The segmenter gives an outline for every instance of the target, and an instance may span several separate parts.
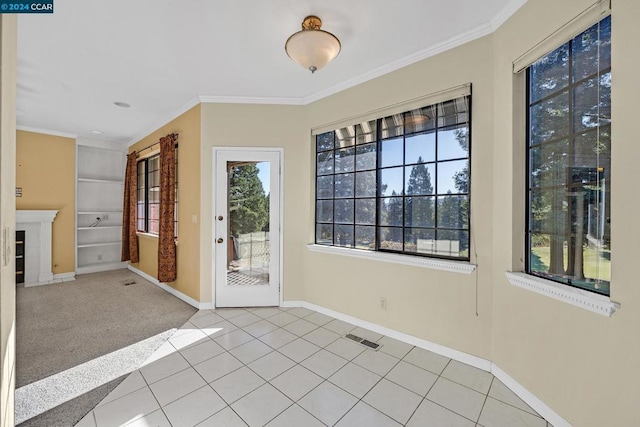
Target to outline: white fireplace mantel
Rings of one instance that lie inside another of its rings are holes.
[[[53,283],[61,280],[54,280],[54,276],[52,270],[52,223],[58,212],[57,210],[16,210],[16,230],[24,230],[26,235],[25,240],[25,286]]]

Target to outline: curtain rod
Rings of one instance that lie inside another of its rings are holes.
[[[148,146],[136,151],[136,157],[138,157],[140,152],[147,150],[156,145],[158,145],[160,144],[159,140],[158,142],[150,144]],[[177,133],[172,133],[167,136],[172,136],[176,138],[176,140],[179,134]],[[178,147],[178,143],[176,141],[175,146],[176,147]]]

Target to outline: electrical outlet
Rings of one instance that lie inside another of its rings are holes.
[[[103,257],[103,256],[102,254],[98,254],[97,259],[98,261],[102,261]]]
[[[102,220],[109,220],[109,214],[103,214],[102,216]]]
[[[384,310],[388,309],[387,308],[387,299],[385,297],[381,297],[380,300],[380,308]]]

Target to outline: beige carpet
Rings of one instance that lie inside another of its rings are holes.
[[[76,281],[28,288],[21,287],[17,289],[16,339],[17,343],[16,360],[16,389],[30,390],[35,384],[44,383],[65,373],[73,368],[114,352],[146,340],[143,349],[136,348],[135,360],[156,349],[167,336],[166,331],[182,326],[197,310],[137,275],[127,270],[112,271],[78,276]],[[73,399],[21,424],[21,426],[73,426],[118,384],[120,380],[112,380],[107,384]],[[23,406],[28,405],[31,400],[22,398]],[[132,360],[123,360],[124,364],[131,364]],[[136,284],[124,285],[131,282]]]

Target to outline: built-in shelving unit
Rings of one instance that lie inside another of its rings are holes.
[[[121,250],[123,182],[126,159],[124,147],[115,144],[98,141],[78,139],[76,147],[77,151],[76,156],[77,173],[76,186],[76,273],[80,274],[124,268],[127,264],[120,262]]]

